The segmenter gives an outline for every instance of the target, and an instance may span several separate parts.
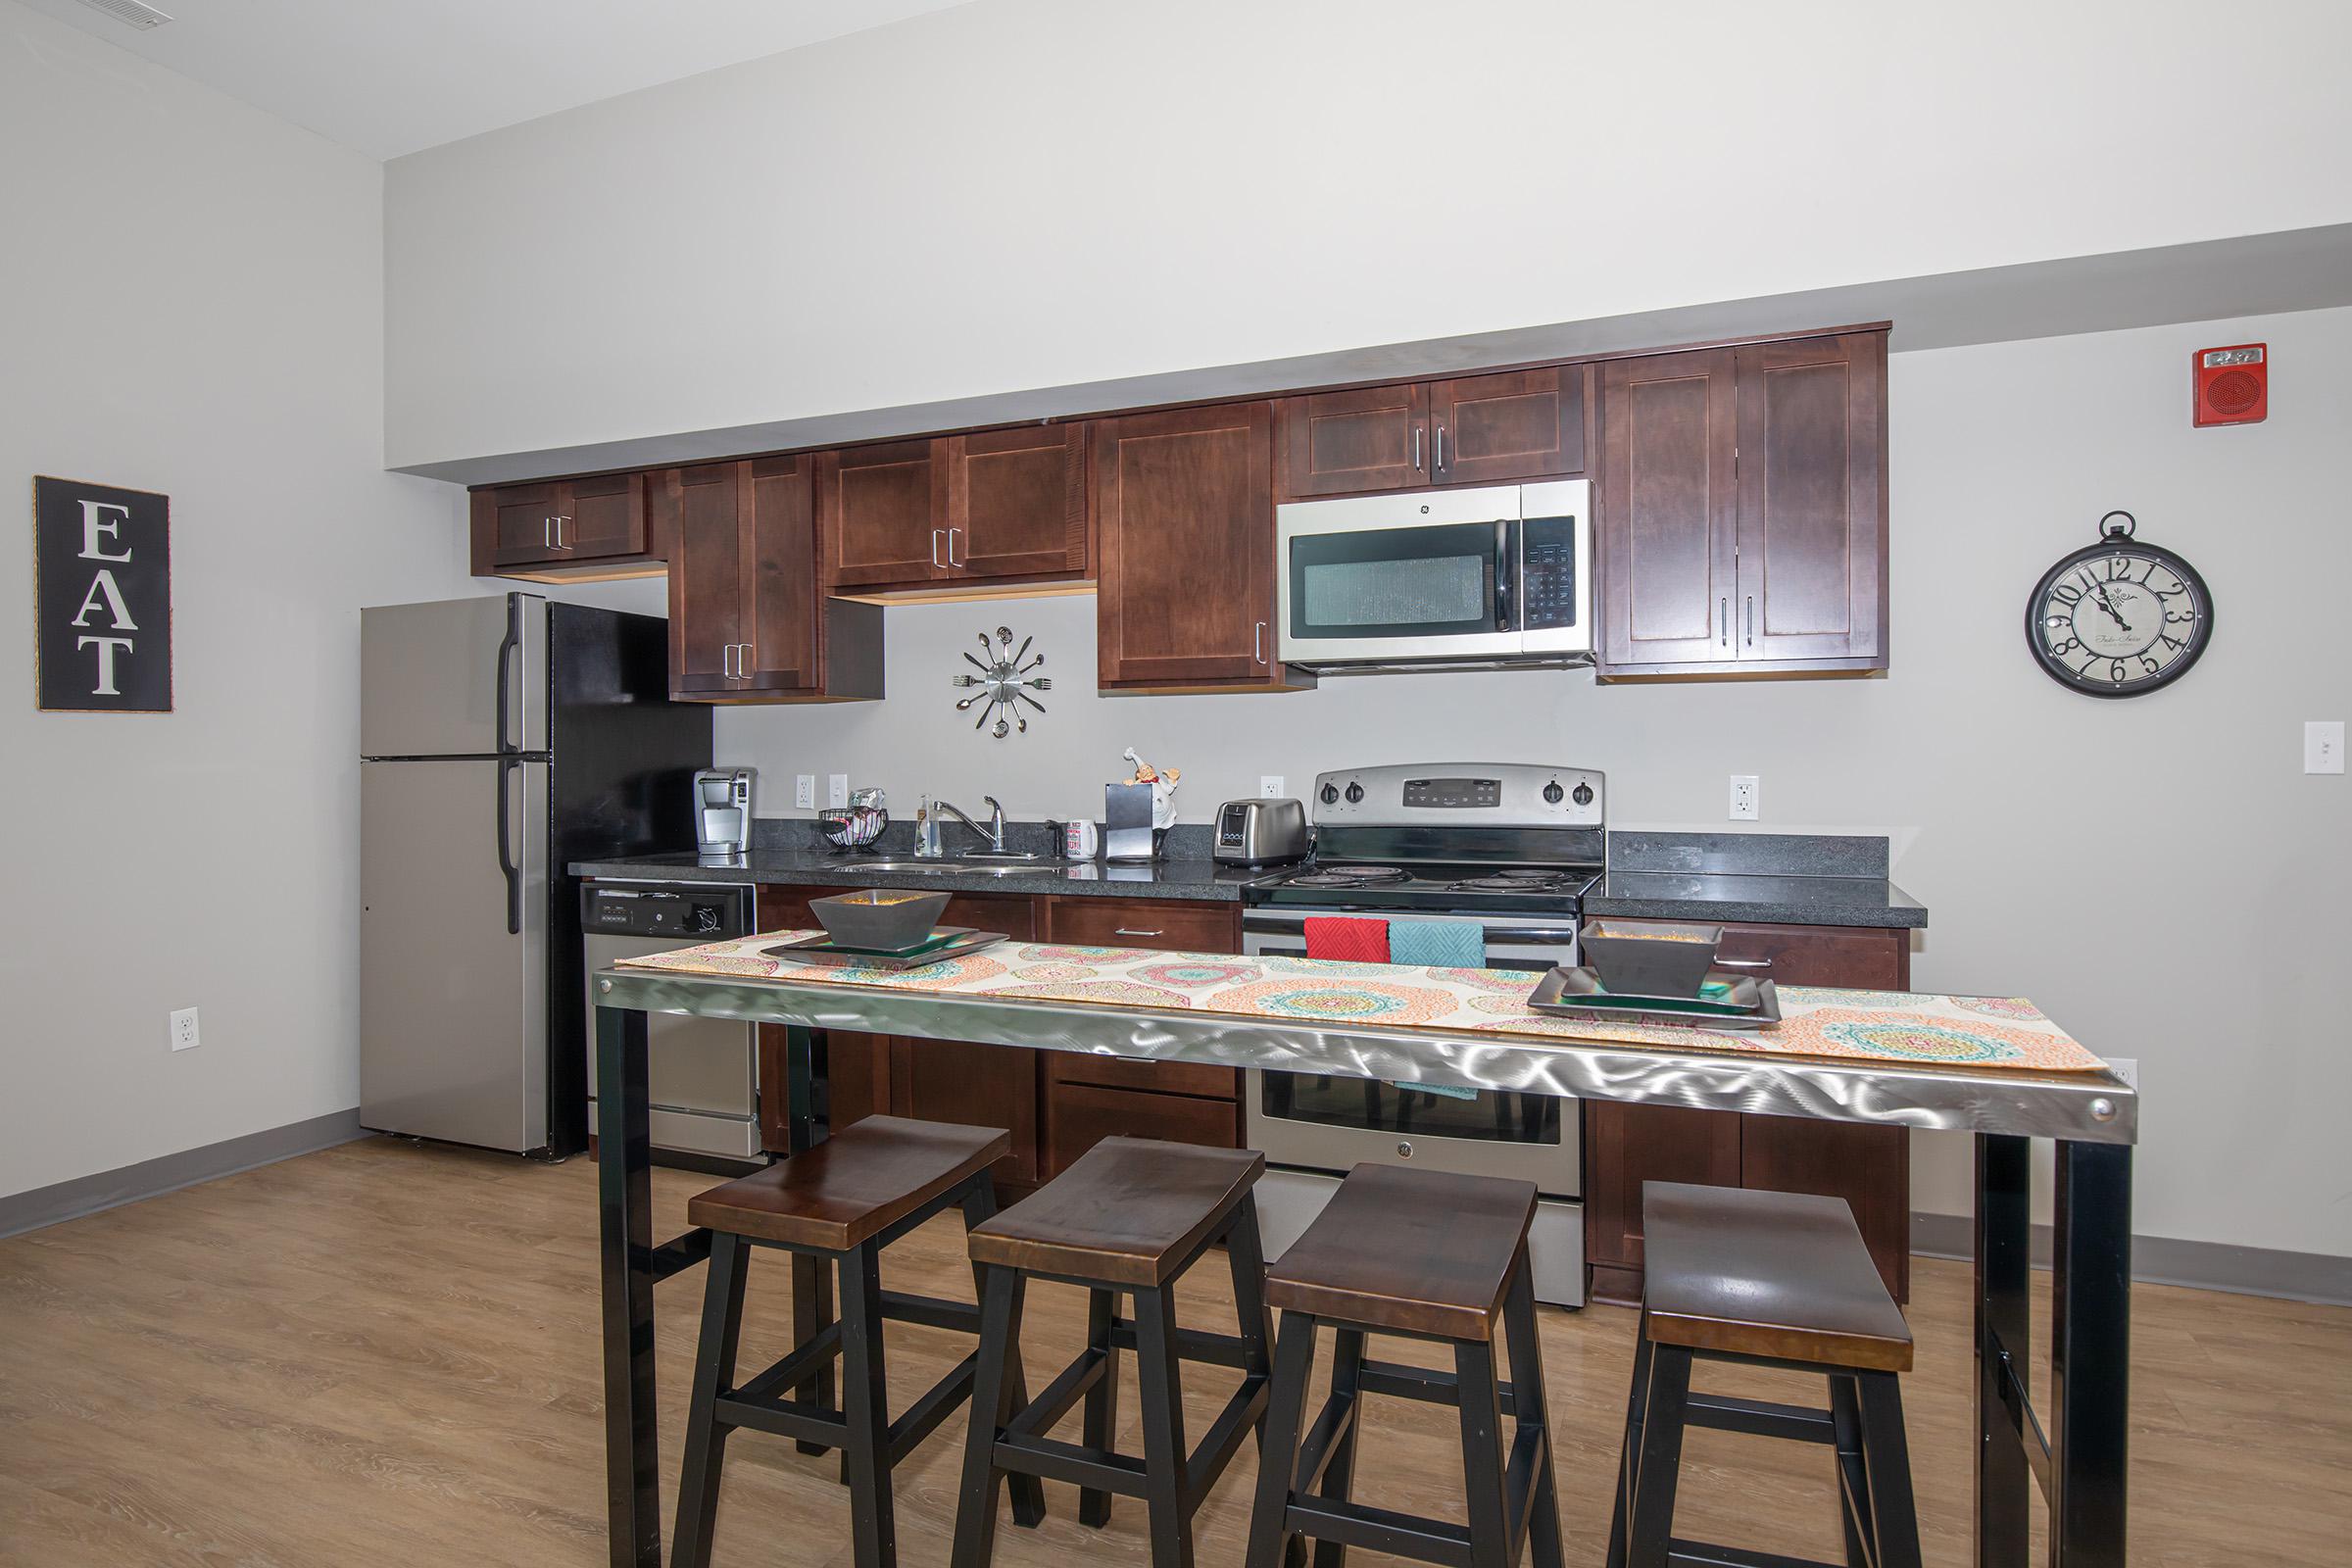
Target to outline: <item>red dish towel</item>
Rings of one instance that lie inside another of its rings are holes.
[[[1390,961],[1389,927],[1385,919],[1346,917],[1310,917],[1303,921],[1308,958],[1386,963]]]

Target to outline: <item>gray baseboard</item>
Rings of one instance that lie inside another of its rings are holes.
[[[2135,1236],[2132,1241],[2132,1278],[2137,1282],[2303,1300],[2331,1305],[2352,1304],[2352,1258],[2150,1236]],[[1915,1212],[1912,1217],[1912,1252],[1928,1256],[1968,1259],[1974,1251],[1974,1221],[1967,1216]],[[2052,1229],[2039,1223],[2033,1228],[2032,1250],[2034,1267],[2048,1268],[2052,1253]]]
[[[355,1107],[6,1197],[0,1197],[0,1239],[369,1136]]]

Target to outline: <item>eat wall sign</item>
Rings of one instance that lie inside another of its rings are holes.
[[[172,706],[168,496],[50,477],[35,477],[36,690],[39,710],[81,711],[170,711]]]

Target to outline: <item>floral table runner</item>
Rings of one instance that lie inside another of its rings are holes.
[[[765,951],[808,932],[786,930],[620,960],[622,966],[720,977],[787,979],[795,983],[1023,999],[1346,1024],[1548,1036],[1583,1042],[1757,1055],[1787,1055],[1988,1069],[2092,1072],[2107,1065],[2022,999],[1779,986],[1780,1023],[1752,1033],[1585,1021],[1538,1014],[1524,1003],[1540,977],[1526,970],[1408,966],[1288,957],[1193,955],[1135,949],[1008,941],[961,957],[905,969],[808,963]]]

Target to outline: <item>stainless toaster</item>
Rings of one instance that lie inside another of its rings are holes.
[[[1306,857],[1309,848],[1306,815],[1302,803],[1295,798],[1236,800],[1225,803],[1218,809],[1212,858],[1219,862],[1254,865],[1295,861]]]

